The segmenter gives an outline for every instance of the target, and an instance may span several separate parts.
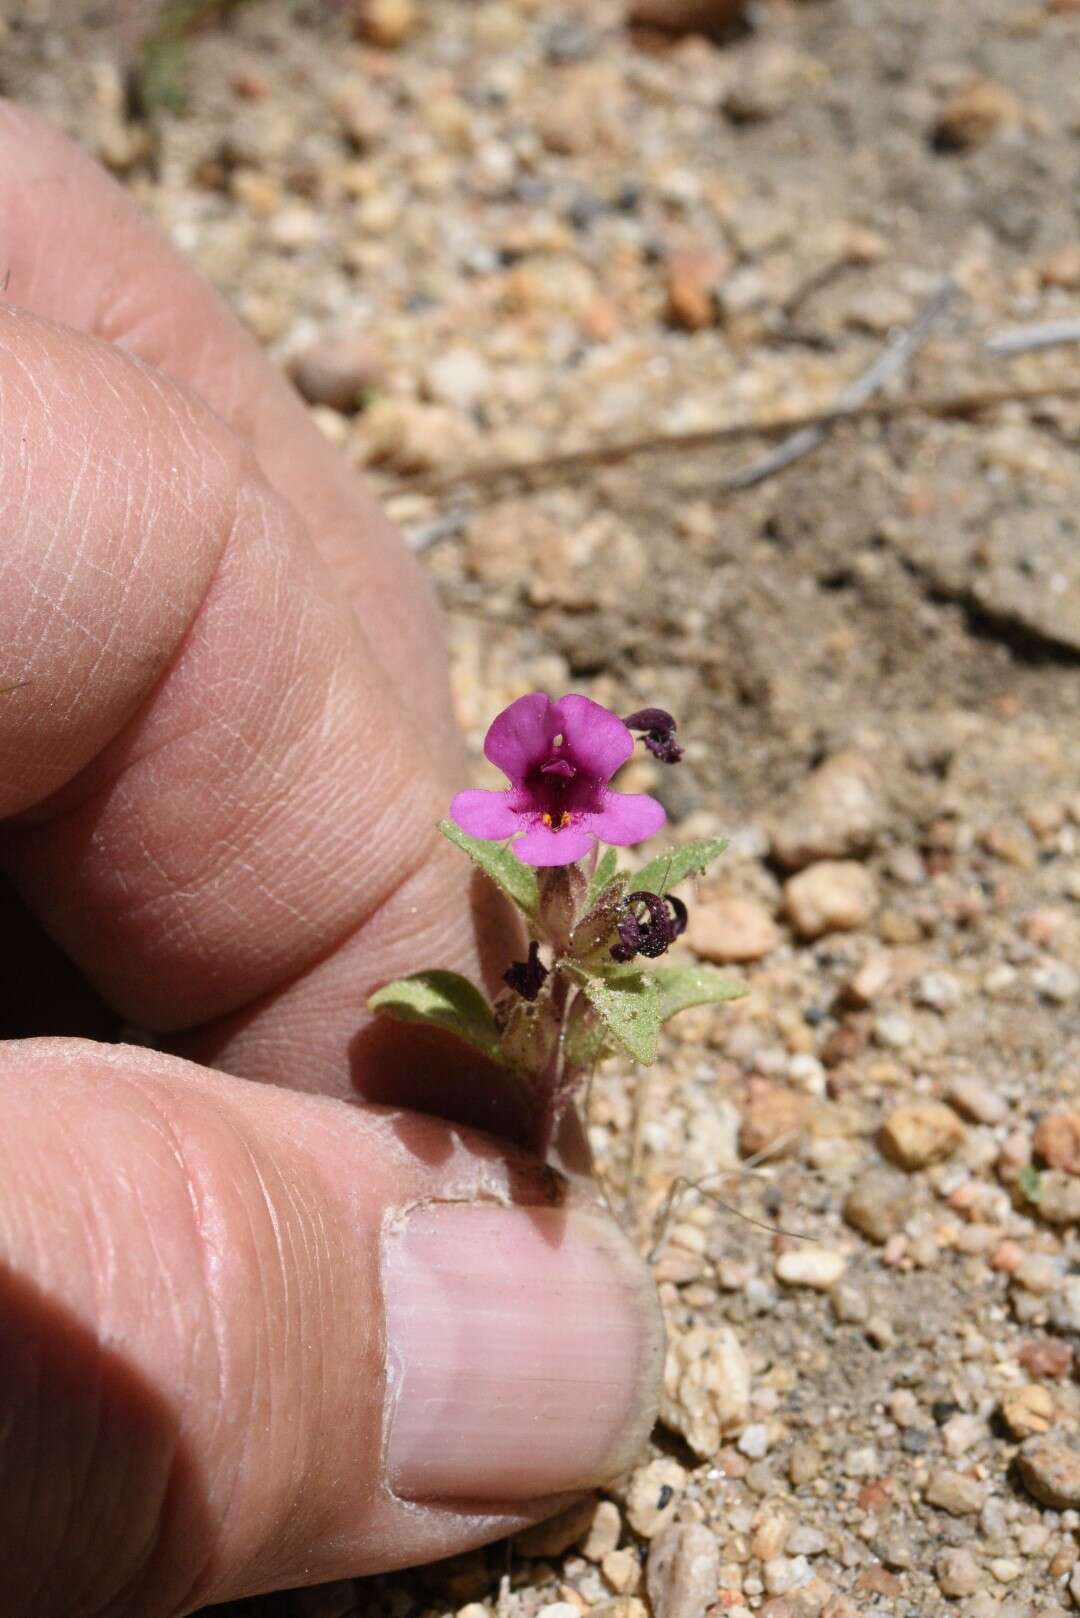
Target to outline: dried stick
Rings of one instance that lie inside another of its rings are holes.
[[[1057,345],[1080,342],[1080,319],[1073,318],[997,330],[986,339],[985,346],[988,351],[999,356],[1008,356]]]
[[[680,453],[746,439],[768,437],[806,427],[830,427],[850,421],[891,421],[919,414],[941,419],[965,419],[1004,404],[1031,404],[1080,398],[1080,382],[1025,388],[984,389],[945,395],[913,395],[903,399],[867,404],[855,410],[832,409],[797,417],[741,424],[683,434],[653,437],[522,462],[493,463],[444,479],[400,484],[387,490],[383,498],[389,501],[398,493],[436,495],[474,488],[478,496],[488,495],[490,488],[507,478],[527,483],[549,480],[615,464],[646,454]],[[420,550],[444,536],[437,532],[423,535]],[[720,483],[721,492],[732,485]]]
[[[517,462],[486,463],[454,475],[403,480],[385,490],[384,499],[391,500],[398,494],[440,495],[474,487],[480,489],[504,479],[528,481],[617,464],[640,455],[682,452],[750,439],[775,436],[813,426],[831,427],[845,422],[888,421],[918,414],[939,418],[966,418],[1003,404],[1024,404],[1080,397],[1080,382],[1025,388],[1006,387],[949,394],[914,394],[900,399],[866,404],[856,409],[832,409],[669,435],[657,435]]]
[[[905,369],[928,336],[956,291],[956,283],[947,277],[924,306],[910,327],[886,348],[867,370],[839,393],[834,408],[835,412],[851,412],[859,409],[891,379]],[[733,491],[757,485],[810,453],[824,442],[829,429],[826,424],[821,423],[801,428],[760,459],[720,480],[719,489]]]

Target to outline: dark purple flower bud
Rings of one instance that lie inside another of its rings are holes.
[[[503,973],[503,981],[524,999],[531,1002],[536,1000],[549,973],[540,960],[538,944],[535,940],[530,942],[527,961],[514,963]]]
[[[648,707],[638,711],[622,720],[628,729],[638,731],[669,730],[673,731],[677,728],[674,718],[663,709]]]
[[[684,902],[673,896],[666,896],[666,902],[672,907],[672,924],[674,928],[675,937],[680,936],[686,929],[688,918],[688,910]]]
[[[683,758],[684,750],[675,739],[676,722],[670,714],[658,708],[644,708],[625,718],[623,722],[628,729],[644,733],[641,738],[647,750],[662,763],[675,764]]]
[[[617,962],[627,962],[639,954],[651,959],[662,955],[687,926],[687,909],[681,900],[639,890],[627,896],[625,908],[616,925],[619,943],[611,947],[611,955]],[[635,904],[643,906],[646,912],[646,919],[640,919],[634,909]]]

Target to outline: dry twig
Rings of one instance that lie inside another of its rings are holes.
[[[1029,404],[1080,398],[1080,382],[1025,388],[982,389],[952,394],[914,395],[895,400],[867,403],[855,409],[834,408],[801,416],[738,424],[681,434],[655,436],[525,461],[486,464],[449,477],[403,482],[385,495],[391,501],[395,494],[455,495],[491,498],[505,482],[535,485],[618,464],[643,455],[687,452],[761,437],[772,437],[809,428],[829,428],[846,422],[891,421],[919,415],[942,419],[969,419],[997,406],[1014,403]],[[418,549],[423,549],[445,534],[425,524]],[[745,486],[731,481],[717,485],[722,492]],[[453,527],[460,526],[460,513],[456,513]]]
[[[839,393],[834,409],[837,414],[859,410],[891,379],[905,369],[928,336],[956,291],[955,281],[947,277],[921,310],[911,326],[885,348],[870,367]],[[721,480],[719,486],[724,492],[753,487],[791,465],[821,445],[829,430],[827,424],[819,423],[801,428],[763,457]]]
[[[986,350],[998,356],[1009,356],[1047,347],[1080,342],[1080,319],[1073,318],[1003,329],[990,334],[985,343]]]

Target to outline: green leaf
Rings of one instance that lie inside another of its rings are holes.
[[[529,919],[536,920],[538,906],[538,888],[536,876],[532,867],[519,860],[505,844],[475,838],[464,832],[454,823],[445,819],[439,822],[439,829],[450,841],[463,850],[484,873],[509,897],[516,903]]]
[[[661,996],[652,974],[629,969],[603,974],[588,972],[578,968],[574,972],[586,996],[599,1015],[607,1031],[635,1061],[649,1066],[655,1061],[661,1022]]]
[[[501,1061],[500,1039],[491,1008],[482,993],[468,979],[449,971],[431,969],[388,984],[371,995],[368,1002],[370,1010],[385,1012],[399,1020],[436,1026],[452,1033],[495,1061]]]
[[[178,115],[186,111],[187,101],[186,79],[187,51],[182,40],[162,37],[149,40],[143,48],[141,64],[138,73],[138,98],[142,108],[149,116],[163,110]]]
[[[579,1072],[590,1070],[600,1058],[604,1051],[607,1034],[606,1026],[585,995],[581,993],[575,996],[563,1033],[563,1049],[564,1071]]]
[[[1022,1167],[1017,1175],[1017,1184],[1024,1197],[1030,1202],[1038,1204],[1041,1193],[1041,1176],[1031,1163]]]
[[[667,966],[656,968],[651,974],[660,994],[660,1021],[664,1023],[679,1012],[695,1005],[719,1003],[739,998],[746,994],[747,986],[743,983],[725,978],[712,968],[699,966]]]
[[[583,914],[590,911],[601,893],[616,873],[617,857],[615,849],[611,847],[606,847],[598,862],[589,884],[583,909]]]
[[[728,846],[727,839],[715,838],[694,841],[658,856],[633,875],[632,882],[635,890],[653,892],[662,896],[688,877],[703,873],[713,861],[723,853]]]

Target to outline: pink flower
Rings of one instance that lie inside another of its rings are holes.
[[[568,695],[556,702],[539,692],[518,698],[493,721],[484,740],[484,755],[508,776],[511,786],[505,791],[470,790],[458,794],[451,804],[451,817],[462,830],[484,840],[501,840],[519,835],[513,850],[523,862],[539,867],[571,864],[584,857],[598,840],[617,845],[633,844],[654,835],[666,821],[664,808],[650,796],[615,793],[607,783],[634,750],[634,740],[626,725],[613,713],[582,695]]]

